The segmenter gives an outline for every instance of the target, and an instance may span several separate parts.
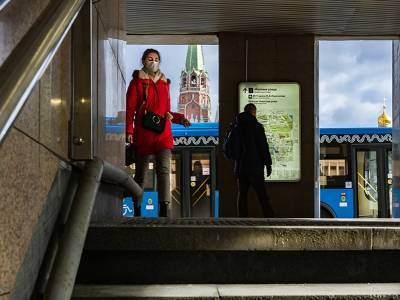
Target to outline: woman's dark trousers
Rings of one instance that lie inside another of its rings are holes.
[[[165,149],[154,155],[155,161],[155,168],[157,176],[157,188],[158,192],[159,212],[159,217],[170,217],[171,194],[170,187],[170,162],[172,154],[170,149]],[[148,170],[148,166],[150,161],[151,155],[147,155],[143,156],[138,155],[137,157],[135,175],[135,180],[143,189],[145,185],[146,175]],[[140,206],[142,202],[141,198],[137,202]]]

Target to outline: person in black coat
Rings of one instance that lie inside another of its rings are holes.
[[[256,192],[262,208],[264,217],[273,217],[273,212],[270,201],[265,189],[264,174],[264,165],[267,169],[267,176],[270,177],[272,170],[272,162],[268,144],[264,128],[256,119],[256,106],[251,103],[245,106],[244,111],[237,116],[238,127],[240,134],[241,152],[240,159],[235,161],[235,175],[237,178],[239,192],[238,199],[238,213],[239,217],[248,217],[248,208],[247,195],[250,185],[254,188]]]

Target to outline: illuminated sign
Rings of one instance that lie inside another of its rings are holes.
[[[243,82],[239,84],[239,99],[240,111],[242,112],[246,104],[251,103],[255,104],[257,108],[257,120],[264,126],[270,149],[272,160],[272,173],[270,177],[266,178],[266,170],[264,171],[266,181],[298,181],[301,179],[300,132],[300,87],[298,83],[276,83],[254,82]]]

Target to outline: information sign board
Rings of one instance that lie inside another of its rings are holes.
[[[266,181],[299,181],[301,178],[301,171],[300,160],[301,162],[300,149],[301,144],[300,137],[300,87],[298,83],[251,82],[243,82],[239,84],[239,106],[241,113],[247,103],[251,103],[255,104],[257,108],[257,120],[264,126],[269,145],[273,163],[271,176],[267,178],[265,169],[265,177]]]

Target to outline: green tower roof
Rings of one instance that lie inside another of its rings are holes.
[[[203,57],[202,46],[200,45],[189,45],[188,47],[186,59],[186,72],[189,72],[193,70],[204,70],[204,61]]]

